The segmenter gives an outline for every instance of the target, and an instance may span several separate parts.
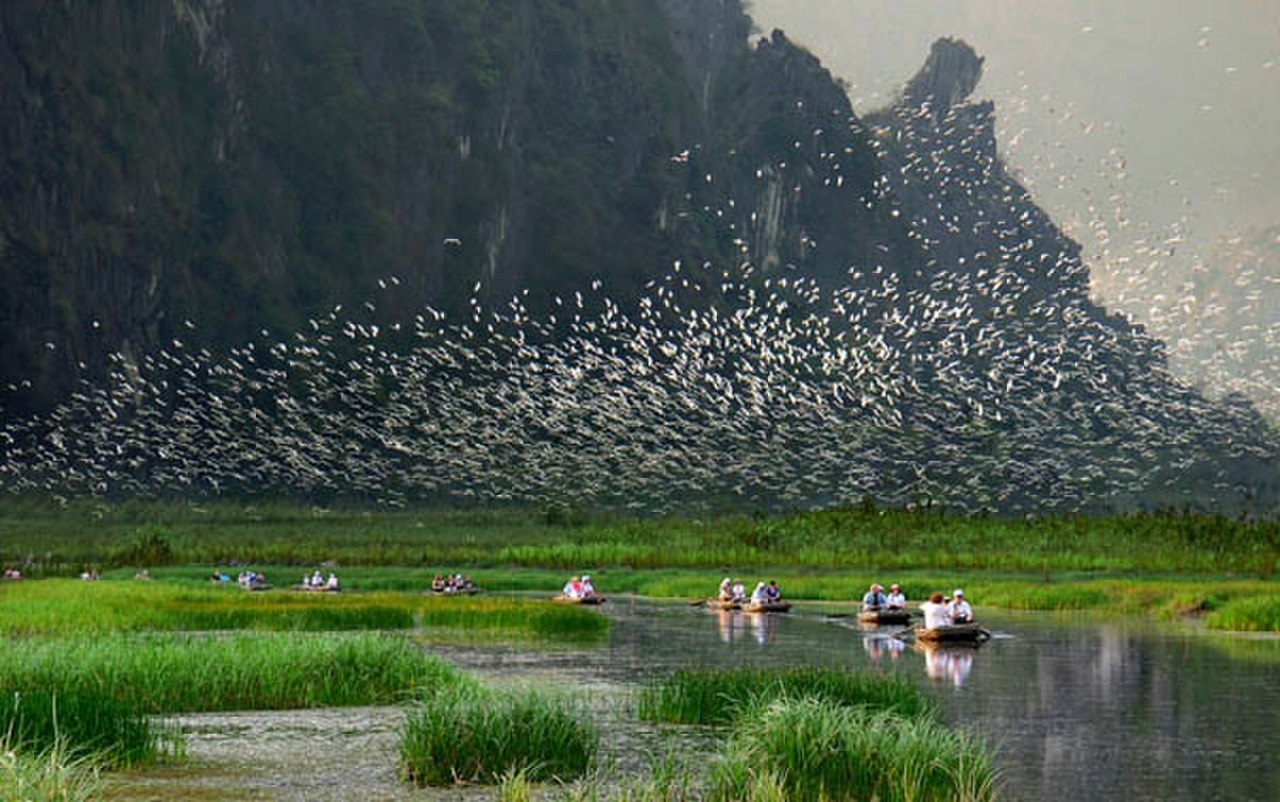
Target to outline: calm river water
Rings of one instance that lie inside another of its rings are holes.
[[[790,615],[752,616],[622,600],[604,607],[615,624],[609,643],[579,649],[484,646],[442,646],[433,651],[489,681],[545,683],[582,689],[601,701],[607,748],[625,765],[629,756],[669,749],[660,733],[631,724],[616,702],[648,678],[687,665],[755,666],[834,665],[893,673],[913,680],[934,700],[948,722],[981,733],[993,746],[1004,777],[1004,798],[1019,800],[1278,800],[1280,791],[1280,638],[1254,639],[1164,627],[1131,620],[1103,622],[1033,614],[978,613],[997,636],[979,648],[929,652],[899,642],[885,632],[861,629],[853,619],[832,617],[835,608],[799,605]],[[363,709],[190,716],[180,720],[188,732],[190,759],[182,769],[148,771],[116,778],[113,799],[359,799],[492,798],[492,791],[410,791],[395,779],[396,732],[402,712],[392,707]]]

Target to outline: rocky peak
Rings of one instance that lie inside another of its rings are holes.
[[[981,80],[983,60],[969,44],[962,40],[943,37],[935,41],[923,67],[908,83],[904,91],[904,104],[920,107],[929,106],[933,114],[940,117],[953,106],[965,101]]]

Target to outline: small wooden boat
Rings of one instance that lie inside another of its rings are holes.
[[[252,582],[248,583],[242,583],[241,587],[248,591],[264,591],[272,589],[272,584],[265,582]]]
[[[917,641],[936,644],[955,643],[979,643],[988,640],[991,636],[991,632],[975,623],[966,623],[932,628],[916,627],[913,632]]]
[[[551,601],[556,603],[586,605],[598,605],[602,604],[606,601],[605,597],[598,595],[574,598],[561,594],[551,598]]]
[[[864,623],[904,625],[910,623],[911,612],[905,609],[899,608],[894,609],[864,610],[858,613],[858,620]]]
[[[723,611],[738,610],[742,608],[743,602],[730,599],[721,599],[717,597],[708,599],[703,602],[704,606],[711,610]]]
[[[326,593],[333,594],[342,592],[340,587],[328,587],[327,585],[317,586],[313,586],[302,584],[295,584],[290,586],[290,590],[312,593]]]
[[[472,586],[463,589],[449,588],[436,589],[431,587],[430,592],[435,595],[445,596],[464,595],[474,595],[480,593],[482,589]]]
[[[763,613],[772,612],[783,613],[788,612],[791,608],[791,603],[784,601],[771,601],[773,602],[755,603],[750,602],[744,603],[741,607],[742,611],[748,613]]]

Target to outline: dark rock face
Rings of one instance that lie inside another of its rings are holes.
[[[1033,499],[1070,480],[1074,502],[1086,498],[1100,462],[1180,465],[1154,481],[1134,482],[1132,496],[1179,504],[1197,482],[1223,487],[1223,494],[1275,494],[1275,434],[1245,404],[1210,404],[1168,376],[1161,343],[1091,302],[1079,247],[1055,226],[999,161],[991,104],[968,101],[982,74],[982,59],[963,41],[940,39],[894,109],[860,119],[828,70],[779,31],[753,42],[740,0],[338,2],[110,0],[88,6],[16,0],[0,7],[0,83],[10,93],[0,133],[0,356],[0,411],[12,418],[50,408],[83,379],[101,380],[119,351],[126,366],[177,341],[216,350],[266,331],[285,337],[339,304],[363,304],[376,285],[393,284],[376,313],[409,320],[427,304],[454,314],[521,295],[528,311],[546,311],[599,279],[613,302],[627,307],[674,264],[713,308],[719,275],[762,283],[802,278],[836,297],[851,342],[876,342],[900,382],[926,400],[902,402],[900,435],[924,453],[949,455],[938,464],[911,465],[923,475],[994,478]],[[969,447],[1009,475],[970,472]]]

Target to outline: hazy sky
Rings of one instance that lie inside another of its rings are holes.
[[[941,36],[963,37],[986,58],[984,77],[975,95],[996,101],[1002,154],[1057,222],[1084,245],[1095,274],[1095,291],[1106,300],[1135,285],[1119,276],[1127,270],[1148,271],[1142,284],[1151,293],[1161,292],[1162,274],[1174,282],[1184,275],[1196,253],[1208,254],[1223,236],[1280,223],[1280,0],[750,0],[751,12],[762,32],[777,27],[818,55],[833,73],[849,82],[856,110],[864,112],[886,104],[924,61],[932,41]],[[1149,244],[1175,238],[1161,264],[1133,256],[1144,236]]]

